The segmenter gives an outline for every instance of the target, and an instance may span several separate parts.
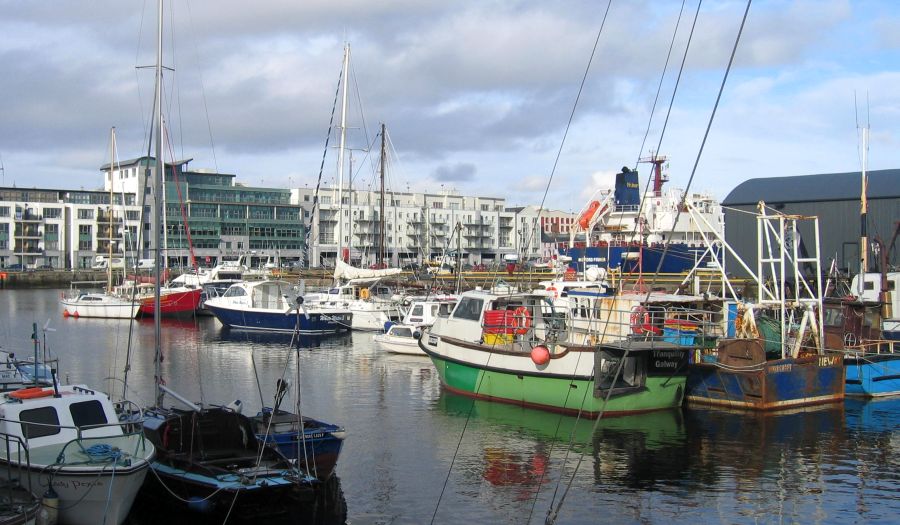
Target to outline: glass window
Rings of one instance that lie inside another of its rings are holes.
[[[408,327],[395,327],[392,331],[392,335],[400,337],[404,337],[411,338],[412,336],[412,329]]]
[[[452,317],[457,319],[476,320],[480,320],[482,308],[484,303],[483,299],[481,299],[470,297],[465,297],[460,302],[454,311]]]
[[[42,407],[37,409],[24,410],[20,412],[19,418],[22,423],[22,428],[23,436],[27,439],[53,435],[57,434],[60,432],[58,415],[54,407]]]
[[[413,307],[413,309],[410,315],[417,316],[422,316],[423,314],[423,305],[419,304],[418,304]]]
[[[224,297],[234,297],[247,296],[245,291],[242,287],[236,286],[231,287],[225,292]]]
[[[103,407],[99,400],[92,400],[72,404],[69,408],[75,426],[80,427],[87,427],[91,426],[104,425],[108,423]]]
[[[615,356],[607,352],[602,352],[602,360],[598,377],[598,385],[599,389],[604,390],[609,389],[611,385],[616,388],[630,388],[643,386],[643,366],[640,366],[639,361],[640,357],[627,357],[619,370],[622,356]],[[612,385],[613,378],[616,378],[615,384]]]

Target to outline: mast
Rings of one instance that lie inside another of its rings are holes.
[[[384,203],[385,196],[384,189],[385,175],[386,153],[385,123],[381,124],[381,159],[380,182],[380,214],[379,218],[380,248],[378,255],[378,261],[379,267],[383,265],[385,253],[385,201]]]
[[[161,362],[162,356],[161,339],[160,290],[161,285],[162,251],[161,214],[164,170],[163,153],[162,96],[162,52],[163,30],[163,0],[158,1],[157,61],[155,68],[155,86],[154,117],[156,124],[156,143],[155,147],[156,165],[154,185],[154,205],[153,216],[155,236],[154,295],[155,380],[157,388],[157,406],[162,406],[163,389],[162,391]]]
[[[343,181],[343,171],[346,131],[346,121],[347,99],[348,95],[347,86],[349,71],[350,49],[348,42],[344,49],[342,87],[342,92],[341,115],[339,152],[337,169],[339,178],[338,185],[338,208],[337,243],[338,249],[337,258],[343,261],[343,201],[342,197]]]
[[[115,160],[115,127],[112,126],[110,140],[110,163],[109,168],[110,180],[109,203],[108,226],[108,238],[107,281],[107,294],[112,293],[113,286],[112,269],[112,259],[113,251],[112,247],[113,231],[113,199],[114,195],[113,188],[114,175],[113,172]]]
[[[868,250],[867,227],[867,161],[868,139],[868,127],[862,127],[862,154],[861,185],[860,246],[860,264],[859,295],[861,296],[864,289],[865,274],[868,270]]]

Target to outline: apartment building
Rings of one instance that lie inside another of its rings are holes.
[[[386,265],[395,266],[427,260],[438,260],[447,255],[471,265],[488,264],[501,261],[506,255],[517,255],[526,259],[536,259],[549,255],[548,248],[542,245],[537,207],[508,208],[503,198],[460,195],[456,190],[446,190],[436,193],[386,192],[382,201],[381,193],[376,191],[329,188],[320,191],[318,206],[313,207],[314,190],[307,188],[294,189],[295,200],[304,210],[304,217],[312,217],[310,228],[310,266],[332,266],[340,253],[354,265],[365,266],[377,263],[381,251]],[[546,210],[541,213],[541,222],[549,230],[552,223],[543,220],[549,214]],[[574,216],[560,212],[551,212],[569,219],[574,220]]]
[[[48,189],[27,189],[4,187],[0,189],[0,267],[19,265],[23,268],[90,268],[97,255],[107,255],[110,251],[119,256],[135,257],[137,248],[136,240],[140,226],[140,208],[133,193],[111,194],[107,191],[64,190]]]

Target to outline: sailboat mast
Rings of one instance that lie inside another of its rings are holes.
[[[337,241],[338,249],[337,258],[343,261],[343,197],[342,199],[345,144],[346,132],[346,116],[348,92],[347,87],[349,72],[350,49],[349,44],[345,44],[343,63],[342,88],[341,120],[340,129],[340,138],[338,162],[338,200]]]
[[[163,0],[158,1],[157,61],[155,68],[155,86],[154,117],[156,124],[156,146],[155,144],[156,165],[154,185],[154,209],[153,218],[155,230],[154,297],[155,370],[155,380],[157,388],[157,405],[161,406],[163,392],[160,387],[162,383],[161,370],[162,351],[161,346],[161,330],[160,299],[162,256],[161,214],[164,170],[163,153],[162,94],[162,57],[163,27]]]
[[[378,258],[379,267],[383,266],[385,254],[385,195],[384,191],[386,158],[386,144],[385,123],[381,124],[381,143],[380,198],[380,214],[379,219],[380,247]]]
[[[112,247],[113,231],[113,199],[114,195],[113,188],[114,175],[115,153],[115,127],[112,126],[110,140],[110,163],[109,167],[110,181],[108,221],[108,248],[107,271],[107,293],[112,293],[113,286],[112,269],[112,261],[113,251]]]

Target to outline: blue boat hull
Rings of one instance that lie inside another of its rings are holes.
[[[671,243],[663,258],[664,247],[660,245],[646,246],[604,246],[578,247],[561,250],[561,254],[572,258],[569,266],[576,270],[583,270],[585,266],[597,266],[612,269],[618,269],[626,273],[656,273],[658,266],[661,273],[679,273],[689,271],[701,257],[705,251],[705,247]],[[662,267],[659,266],[662,259]]]
[[[876,355],[846,356],[844,362],[846,369],[846,395],[851,396],[874,397],[900,395],[900,354],[880,354]]]
[[[335,333],[350,329],[352,318],[351,314],[310,312],[306,315],[293,312],[285,313],[281,311],[271,312],[263,312],[256,310],[238,310],[207,304],[206,308],[214,314],[224,326],[237,329],[288,332],[292,333],[298,331],[303,334],[324,334]]]
[[[327,480],[333,473],[341,452],[345,433],[344,429],[338,426],[303,416],[303,436],[297,434],[296,415],[279,411],[279,422],[271,426],[262,413],[252,418],[256,426],[257,438],[262,442],[274,445],[287,459],[296,460],[299,467],[320,480]],[[290,421],[289,429],[284,428],[284,421]],[[266,432],[270,434],[267,439]]]
[[[844,367],[840,356],[824,356],[779,359],[767,361],[757,366],[742,370],[732,367],[723,367],[716,363],[696,363],[689,365],[686,398],[688,402],[754,410],[773,410],[840,401],[844,399]]]

